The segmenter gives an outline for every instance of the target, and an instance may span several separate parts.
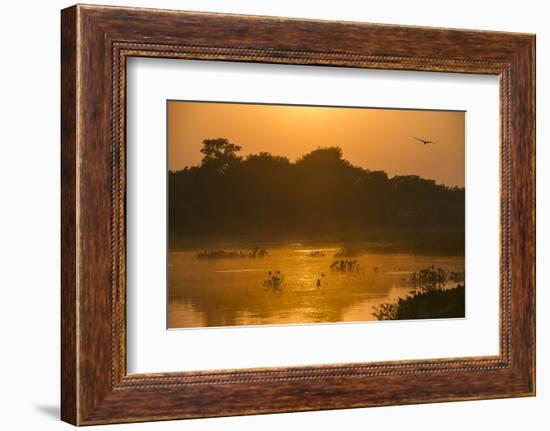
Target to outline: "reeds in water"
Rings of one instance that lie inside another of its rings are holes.
[[[351,272],[356,271],[360,268],[359,267],[357,260],[345,259],[334,260],[330,267],[333,271],[334,270],[342,272]]]
[[[269,287],[275,290],[281,290],[284,279],[284,275],[278,270],[274,270],[276,271],[269,271],[268,273],[268,277],[263,283],[264,286]]]
[[[197,259],[212,259],[235,258],[260,258],[265,257],[269,255],[267,249],[258,247],[252,249],[230,250],[219,249],[217,250],[202,250],[197,253]]]

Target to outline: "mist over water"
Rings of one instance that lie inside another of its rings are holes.
[[[464,271],[464,256],[448,256],[395,253],[364,253],[352,258],[356,263],[356,267],[343,271],[331,268],[331,264],[340,258],[334,256],[343,244],[333,244],[316,247],[309,247],[302,244],[293,244],[268,248],[268,256],[258,258],[242,257],[207,259],[197,259],[198,250],[173,251],[169,252],[169,289],[168,328],[185,328],[275,324],[289,324],[372,321],[377,319],[373,316],[373,306],[406,297],[413,287],[409,276],[414,272],[432,265],[451,271]],[[279,271],[285,277],[280,285],[265,284],[270,272]]]

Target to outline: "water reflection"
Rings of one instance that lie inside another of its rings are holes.
[[[308,248],[298,244],[268,249],[270,254],[261,258],[239,258],[197,259],[197,251],[169,252],[169,292],[168,327],[173,328],[210,327],[245,325],[367,321],[374,320],[371,307],[407,295],[411,289],[410,274],[433,264],[450,271],[464,271],[464,258],[390,253],[366,253],[353,258],[357,263],[357,270],[341,271],[330,268],[339,245],[321,248]],[[266,282],[270,272],[280,271],[284,278],[279,287]]]

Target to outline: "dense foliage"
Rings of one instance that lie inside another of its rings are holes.
[[[430,318],[458,318],[465,317],[465,300],[464,271],[448,271],[442,268],[436,268],[432,265],[417,272],[412,273],[410,279],[413,285],[413,289],[408,296],[391,303],[384,303],[374,307],[373,315],[379,320],[425,319]],[[452,288],[448,288],[449,284],[461,283]]]
[[[385,303],[375,307],[373,314],[379,320],[404,320],[419,319],[442,318],[461,318],[465,317],[465,285],[459,285],[450,289],[443,289],[439,288],[428,291],[418,292],[405,298],[401,298],[393,303]]]
[[[241,148],[223,138],[205,140],[201,151],[204,155],[200,165],[169,173],[169,229],[172,238],[214,237],[297,238],[326,236],[363,231],[375,228],[464,228],[465,192],[463,188],[451,188],[417,176],[395,176],[390,179],[384,171],[373,171],[355,166],[344,159],[340,147],[318,148],[292,162],[284,157],[263,153],[242,157],[238,154]]]

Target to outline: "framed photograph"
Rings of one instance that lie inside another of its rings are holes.
[[[81,5],[62,10],[62,155],[62,420],[82,425],[528,396],[535,395],[535,35]]]

